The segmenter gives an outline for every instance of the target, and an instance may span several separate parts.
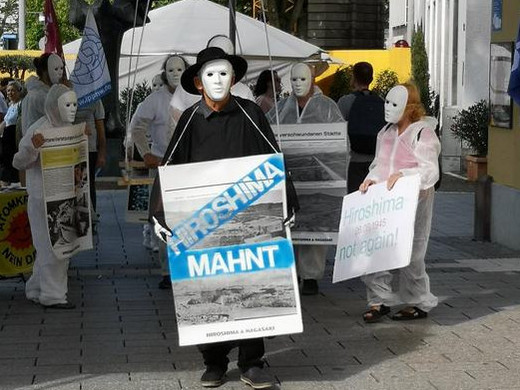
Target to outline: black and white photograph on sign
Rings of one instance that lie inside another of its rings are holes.
[[[298,231],[302,231],[318,233],[321,232],[337,232],[339,227],[343,197],[345,194],[345,189],[305,189],[297,188],[298,200],[301,208],[306,213],[298,213],[295,220],[295,225],[291,230]]]
[[[277,237],[285,237],[285,231],[283,225],[283,207],[282,200],[283,192],[280,185],[278,189],[272,190],[246,209],[238,213],[229,221],[219,227],[190,249],[199,249],[223,246],[237,245],[256,242],[269,241]],[[195,213],[227,188],[220,185],[213,194],[201,197],[195,195],[201,188],[175,191],[179,192],[193,192],[193,197],[185,200],[178,198],[164,201],[166,213],[166,221],[169,227],[173,229],[177,225],[190,218]],[[182,198],[187,198],[188,194],[183,194]]]
[[[83,189],[88,183],[88,174],[87,163],[88,162],[84,161],[79,163],[74,166],[74,184],[75,192],[77,193]]]
[[[149,205],[149,184],[139,184],[137,185],[130,185],[128,191],[128,198],[127,211],[148,211]]]
[[[47,202],[48,223],[51,242],[52,247],[70,244],[79,237],[84,237],[87,233],[90,225],[88,208],[80,207],[76,207],[77,201],[76,197],[69,199]]]
[[[512,114],[513,106],[512,99],[507,92],[508,88],[513,58],[513,42],[504,42],[502,43],[492,43],[490,49],[490,81],[489,85],[490,111],[490,125],[496,127],[512,129]]]
[[[176,282],[174,292],[178,325],[185,326],[260,318],[291,315],[297,313],[297,306],[291,274],[291,268],[283,270],[276,270],[202,278],[198,280],[191,280]]]
[[[300,181],[304,182],[313,181],[345,181],[347,176],[347,163],[346,146],[338,142],[335,147],[328,144],[323,146],[317,145],[319,143],[313,143],[312,148],[308,147],[309,142],[305,142],[308,146],[300,148],[298,147],[285,148],[284,153],[285,159],[288,169],[291,173],[292,180],[296,182]]]

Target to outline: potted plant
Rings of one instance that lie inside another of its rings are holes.
[[[464,142],[475,153],[466,156],[467,166],[467,179],[470,181],[475,181],[481,176],[487,173],[488,132],[489,114],[489,109],[487,101],[481,100],[466,109],[461,110],[454,118],[453,122],[450,129],[456,138]]]

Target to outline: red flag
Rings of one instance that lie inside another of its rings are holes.
[[[55,53],[63,58],[63,52],[60,33],[58,23],[55,12],[52,0],[45,0],[44,8],[45,24],[45,34],[46,38],[45,49],[45,53]]]

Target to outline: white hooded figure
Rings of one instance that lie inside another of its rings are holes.
[[[151,93],[138,107],[132,118],[129,129],[131,137],[148,168],[156,168],[160,163],[171,138],[172,133],[169,121],[169,104],[174,93],[180,82],[180,78],[187,65],[184,59],[178,55],[168,56],[163,65],[162,78],[164,85],[156,91]]]
[[[280,124],[295,124],[328,123],[345,122],[338,107],[334,101],[323,94],[319,88],[315,85],[313,71],[310,66],[304,63],[295,63],[291,69],[291,78],[292,94],[278,103],[278,115]],[[319,292],[317,281],[323,278],[326,262],[326,256],[328,248],[326,245],[294,245],[298,275],[303,281],[302,295],[314,295]],[[266,115],[271,124],[276,124],[276,107],[273,107]]]
[[[405,307],[391,317],[395,320],[412,320],[426,317],[428,312],[437,305],[438,299],[431,293],[429,280],[425,265],[425,257],[430,233],[434,195],[434,186],[439,177],[438,157],[441,147],[435,129],[437,122],[435,118],[425,117],[418,90],[413,84],[404,84],[393,87],[388,93],[385,100],[385,119],[389,124],[378,133],[375,156],[367,176],[359,188],[361,192],[369,191],[369,186],[386,181],[389,191],[402,176],[419,174],[421,180],[419,197],[415,220],[412,253],[409,265],[398,270],[399,276],[399,288],[395,292],[393,288],[393,275],[388,271],[379,272],[361,277],[367,288],[368,311],[363,314],[364,322],[377,322],[390,311],[390,306],[405,304]]]
[[[45,99],[50,87],[55,84],[59,83],[62,79],[64,71],[64,67],[62,59],[57,54],[45,54],[34,59],[34,63],[38,77],[32,76],[26,81],[27,94],[22,101],[21,112],[22,135],[24,135],[29,127],[40,118],[45,116],[44,107]]]
[[[164,84],[164,82],[162,78],[162,74],[156,74],[152,79],[152,84],[151,86],[152,92],[158,91]]]
[[[51,87],[46,97],[44,106],[45,116],[36,121],[26,132],[19,144],[19,151],[14,155],[13,166],[20,170],[26,170],[26,181],[28,196],[28,213],[31,229],[33,244],[37,252],[32,275],[26,284],[26,297],[30,300],[37,302],[46,307],[65,309],[73,309],[75,305],[67,301],[67,274],[69,259],[60,259],[56,257],[52,248],[48,233],[48,223],[43,196],[43,184],[40,163],[40,148],[44,144],[46,129],[65,126],[74,122],[77,106],[76,93],[60,83]]]
[[[190,94],[180,86],[178,87],[173,95],[170,105],[171,124],[174,129],[182,113],[189,107],[196,103],[201,99],[200,95]],[[234,54],[234,49],[233,44],[227,36],[223,35],[214,35],[207,43],[206,47],[220,47],[226,54],[230,55]],[[255,102],[255,98],[250,88],[242,82],[238,82],[231,86],[231,94]]]
[[[170,122],[169,106],[174,92],[180,88],[180,82],[182,74],[188,65],[180,55],[170,55],[164,62],[161,77],[164,85],[156,91],[151,93],[137,108],[129,127],[131,139],[135,144],[147,168],[150,168],[150,175],[155,176],[157,167],[161,163],[173,133],[173,127]],[[143,246],[158,251],[163,278],[159,285],[161,289],[171,288],[166,250],[165,244],[156,239],[155,235],[150,234],[154,227],[147,226],[143,228]]]

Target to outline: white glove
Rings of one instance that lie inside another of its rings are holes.
[[[157,237],[166,244],[167,242],[168,237],[172,237],[172,233],[167,229],[162,226],[155,217],[152,217],[154,225],[154,232]]]
[[[294,227],[295,223],[295,219],[296,213],[293,212],[291,216],[283,221],[283,225],[290,228]]]

